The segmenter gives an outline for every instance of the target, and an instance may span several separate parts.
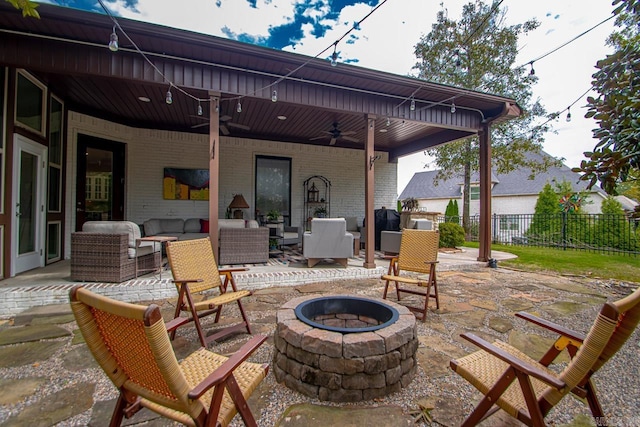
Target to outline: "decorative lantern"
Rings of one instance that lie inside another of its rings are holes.
[[[312,185],[309,189],[308,192],[308,201],[311,202],[318,202],[319,198],[319,191],[316,187],[314,182]]]

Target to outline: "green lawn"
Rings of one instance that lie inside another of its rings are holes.
[[[640,282],[640,256],[627,256],[611,254],[605,254],[573,250],[561,250],[549,248],[502,245],[492,244],[492,250],[507,252],[519,256],[512,260],[499,261],[499,266],[511,267],[531,271],[552,271],[563,274],[569,274],[608,279],[613,279],[636,282]],[[466,242],[464,246],[473,247],[478,247],[478,242]]]

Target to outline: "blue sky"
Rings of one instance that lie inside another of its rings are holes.
[[[102,0],[113,13],[118,16],[219,36],[310,56],[329,57],[333,50],[332,45],[383,0],[191,0],[179,2],[172,0]],[[565,158],[567,166],[577,166],[583,158],[582,152],[593,149],[595,142],[591,133],[594,123],[591,119],[584,119],[586,96],[580,97],[590,86],[595,63],[611,50],[604,43],[614,24],[610,21],[534,64],[539,81],[534,88],[534,93],[550,112],[563,110],[579,98],[578,102],[571,108],[572,122],[566,123],[566,112],[555,123],[555,132],[547,135],[544,149],[552,155]],[[384,4],[338,44],[339,61],[402,75],[413,75],[416,60],[412,50],[421,37],[428,33],[442,2],[451,18],[457,18],[466,0],[387,0]],[[535,17],[541,23],[540,27],[526,38],[521,38],[518,65],[523,65],[560,46],[611,15],[611,1],[595,0],[539,0],[532,2],[517,0],[504,0],[501,7],[507,9],[506,24],[516,24]],[[402,190],[413,174],[434,167],[422,153],[401,158],[398,169],[398,194]],[[70,7],[101,12],[98,0],[52,0],[49,2]]]

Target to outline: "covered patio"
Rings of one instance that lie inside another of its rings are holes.
[[[233,194],[243,193],[252,208],[247,217],[254,219],[257,201],[254,165],[257,157],[288,156],[291,160],[289,223],[302,226],[305,216],[303,205],[303,180],[318,173],[332,176],[334,201],[330,216],[357,216],[367,229],[366,241],[373,241],[373,211],[382,206],[395,206],[397,158],[477,133],[481,142],[481,240],[478,260],[486,262],[490,257],[490,124],[520,115],[520,109],[512,99],[445,86],[345,64],[332,67],[328,60],[268,49],[201,34],[118,18],[121,45],[116,53],[106,47],[115,24],[107,16],[43,4],[39,8],[42,20],[24,18],[5,1],[0,4],[0,31],[3,41],[0,51],[0,65],[5,66],[7,116],[4,120],[5,159],[12,158],[16,134],[47,147],[52,143],[47,132],[36,135],[10,118],[15,117],[16,81],[25,76],[43,86],[43,105],[55,98],[63,103],[63,154],[60,188],[50,186],[48,191],[60,191],[62,201],[60,210],[49,210],[39,223],[37,248],[57,251],[58,257],[46,257],[41,250],[40,266],[69,257],[70,233],[83,225],[82,187],[77,176],[82,142],[87,138],[105,138],[123,146],[121,188],[122,203],[116,206],[109,220],[125,219],[140,223],[151,217],[186,217],[189,213],[209,218],[211,241],[218,241],[218,219],[223,217]],[[210,178],[209,201],[181,203],[163,200],[160,189],[163,166],[209,169]],[[14,236],[16,191],[7,186],[4,214],[0,214],[0,222],[4,228],[3,278],[18,273],[14,260],[19,256]],[[362,266],[375,269],[374,247],[367,246]],[[15,166],[6,161],[4,183],[12,183]],[[171,104],[166,103],[167,91],[173,95]],[[43,232],[53,224],[55,233]]]

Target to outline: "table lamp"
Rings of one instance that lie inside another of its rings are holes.
[[[243,219],[243,213],[242,209],[246,209],[250,207],[249,206],[242,194],[236,194],[228,207],[230,210],[235,209],[233,212],[233,219]]]

